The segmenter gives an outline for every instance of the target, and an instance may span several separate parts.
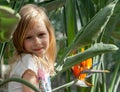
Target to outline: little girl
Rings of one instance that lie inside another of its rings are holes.
[[[22,78],[23,79],[29,82],[34,85],[41,90],[39,91],[42,92],[51,92],[50,74],[51,75],[55,74],[54,73],[54,63],[56,55],[56,42],[54,32],[54,30],[49,20],[42,7],[37,7],[36,5],[30,4],[26,4],[28,5],[23,6],[20,11],[21,19],[13,35],[13,41],[16,51],[16,53],[13,60],[16,61],[11,65],[13,65],[12,69],[10,73],[10,77]],[[32,89],[20,83],[16,82],[10,82],[8,86],[8,92],[34,92]]]

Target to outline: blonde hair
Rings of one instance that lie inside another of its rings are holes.
[[[21,19],[13,35],[13,43],[15,47],[17,54],[17,55],[21,55],[23,53],[29,53],[24,49],[23,44],[23,43],[25,36],[26,32],[30,29],[34,27],[35,24],[38,19],[38,18],[42,19],[45,24],[49,34],[49,46],[46,52],[46,55],[48,59],[49,63],[48,67],[49,66],[50,67],[51,65],[51,72],[54,72],[54,64],[56,56],[56,42],[54,33],[54,29],[50,22],[50,21],[45,12],[45,9],[43,7],[39,7],[35,5],[31,4],[26,4],[28,5],[23,6],[20,11]]]

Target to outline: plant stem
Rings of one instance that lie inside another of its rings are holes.
[[[68,87],[76,83],[77,81],[78,80],[74,80],[68,83],[58,87],[53,89],[52,92],[53,92],[60,89]]]
[[[0,87],[9,82],[13,81],[21,83],[29,87],[35,91],[35,92],[39,92],[39,91],[35,86],[24,80],[20,78],[10,78],[5,80],[1,82],[0,83]]]

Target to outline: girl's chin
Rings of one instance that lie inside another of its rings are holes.
[[[35,55],[39,57],[43,57],[44,55],[44,53],[35,53]]]

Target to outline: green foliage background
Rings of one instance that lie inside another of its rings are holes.
[[[39,6],[41,6],[45,7],[48,13],[48,15],[55,29],[57,43],[58,51],[58,55],[56,61],[56,70],[57,74],[51,79],[53,84],[53,91],[57,90],[59,92],[113,92],[119,92],[120,80],[120,71],[119,73],[120,67],[120,50],[117,49],[120,47],[120,28],[119,23],[120,25],[120,18],[119,20],[120,14],[120,0],[42,0],[44,1],[38,0],[0,0],[0,5],[7,6],[12,9],[17,13],[18,13],[21,7],[25,4],[29,3],[33,3]],[[78,87],[73,84],[69,84],[75,79],[71,71],[71,67],[76,64],[90,57],[93,57],[93,63],[95,63],[99,62],[99,66],[98,64],[94,69],[107,69],[111,71],[109,74],[95,74],[89,79],[94,85],[93,87],[89,88]],[[9,63],[8,62],[8,58],[11,57],[14,49],[13,48],[11,40],[5,33],[6,33],[10,32],[9,27],[10,23],[6,22],[4,25],[9,29],[4,29],[6,28],[1,26],[1,24],[5,22],[0,21],[0,31],[4,33],[1,37],[0,43],[1,52],[0,57],[1,61],[1,65]],[[1,81],[0,86],[8,82],[13,81],[21,82],[27,85],[37,91],[39,91],[33,87],[22,80],[20,79],[16,79],[12,78],[14,79],[2,79],[5,81]],[[71,52],[71,51],[76,50],[77,48],[78,53],[74,56],[72,57],[68,57]],[[82,53],[78,50],[83,47],[87,49]],[[0,71],[1,76],[1,78],[4,73],[2,71],[2,67],[0,67],[1,69],[1,73]],[[0,18],[5,17],[0,14]],[[6,30],[5,32],[1,30],[1,28]],[[2,64],[2,57],[4,61]],[[6,38],[7,39],[3,39],[2,37]],[[60,67],[62,67],[61,71]],[[14,31],[13,29],[12,32]],[[110,53],[105,53],[108,52]]]

